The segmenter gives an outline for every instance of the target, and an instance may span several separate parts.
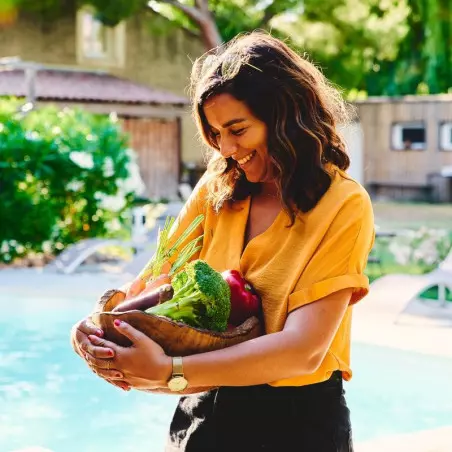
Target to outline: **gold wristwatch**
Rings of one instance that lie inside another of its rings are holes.
[[[175,392],[179,392],[184,390],[188,385],[188,381],[185,379],[183,371],[182,357],[172,357],[172,375],[168,383],[168,387],[171,391]]]

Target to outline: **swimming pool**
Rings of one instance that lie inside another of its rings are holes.
[[[69,328],[90,309],[91,304],[84,300],[72,299],[68,300],[29,298],[12,299],[2,294],[0,298],[0,426],[0,452],[9,452],[29,446],[39,446],[55,452],[158,452],[163,450],[167,428],[177,400],[177,396],[159,396],[132,391],[127,393],[111,386],[96,377],[71,350],[69,343]],[[452,423],[452,393],[451,389],[452,360],[382,347],[355,343],[353,351],[354,379],[346,386],[353,424],[355,442],[391,434],[402,433],[443,426]]]

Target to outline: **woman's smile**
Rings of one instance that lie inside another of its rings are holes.
[[[256,154],[256,151],[253,150],[252,152],[247,155],[243,158],[242,159],[238,159],[237,161],[242,169],[249,166],[248,164],[253,158]]]

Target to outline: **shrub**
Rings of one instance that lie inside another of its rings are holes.
[[[392,240],[389,246],[389,250],[398,264],[403,265],[413,264],[423,269],[424,272],[430,271],[437,267],[440,262],[445,259],[451,247],[451,243],[448,231],[423,227],[417,230],[406,230],[398,234],[396,238]]]
[[[140,194],[143,188],[133,153],[127,146],[127,137],[122,133],[116,118],[92,114],[79,109],[69,109],[59,110],[54,107],[46,107],[25,113],[17,100],[0,100],[0,262],[10,262],[16,257],[22,257],[30,253],[56,253],[67,245],[84,238],[100,236],[127,236],[127,211],[136,193]]]

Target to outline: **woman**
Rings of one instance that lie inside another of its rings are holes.
[[[342,99],[313,65],[298,55],[282,42],[263,33],[255,32],[238,39],[196,61],[192,75],[192,96],[194,113],[203,139],[213,150],[206,173],[179,216],[175,238],[201,212],[206,217],[196,234],[204,233],[204,242],[199,257],[218,270],[239,269],[261,295],[266,335],[223,350],[183,357],[183,373],[188,385],[183,394],[197,393],[205,387],[216,388],[201,394],[181,398],[171,425],[167,451],[260,451],[347,452],[352,450],[350,419],[341,381],[350,379],[350,335],[352,306],[368,292],[368,281],[363,273],[374,236],[372,206],[366,191],[344,172],[350,164],[336,126],[347,121],[347,113]],[[116,327],[135,344],[127,350],[103,339],[87,319],[73,328],[73,345],[99,376],[125,389],[132,387],[159,392],[172,392],[167,388],[176,365],[157,344],[123,322]]]

